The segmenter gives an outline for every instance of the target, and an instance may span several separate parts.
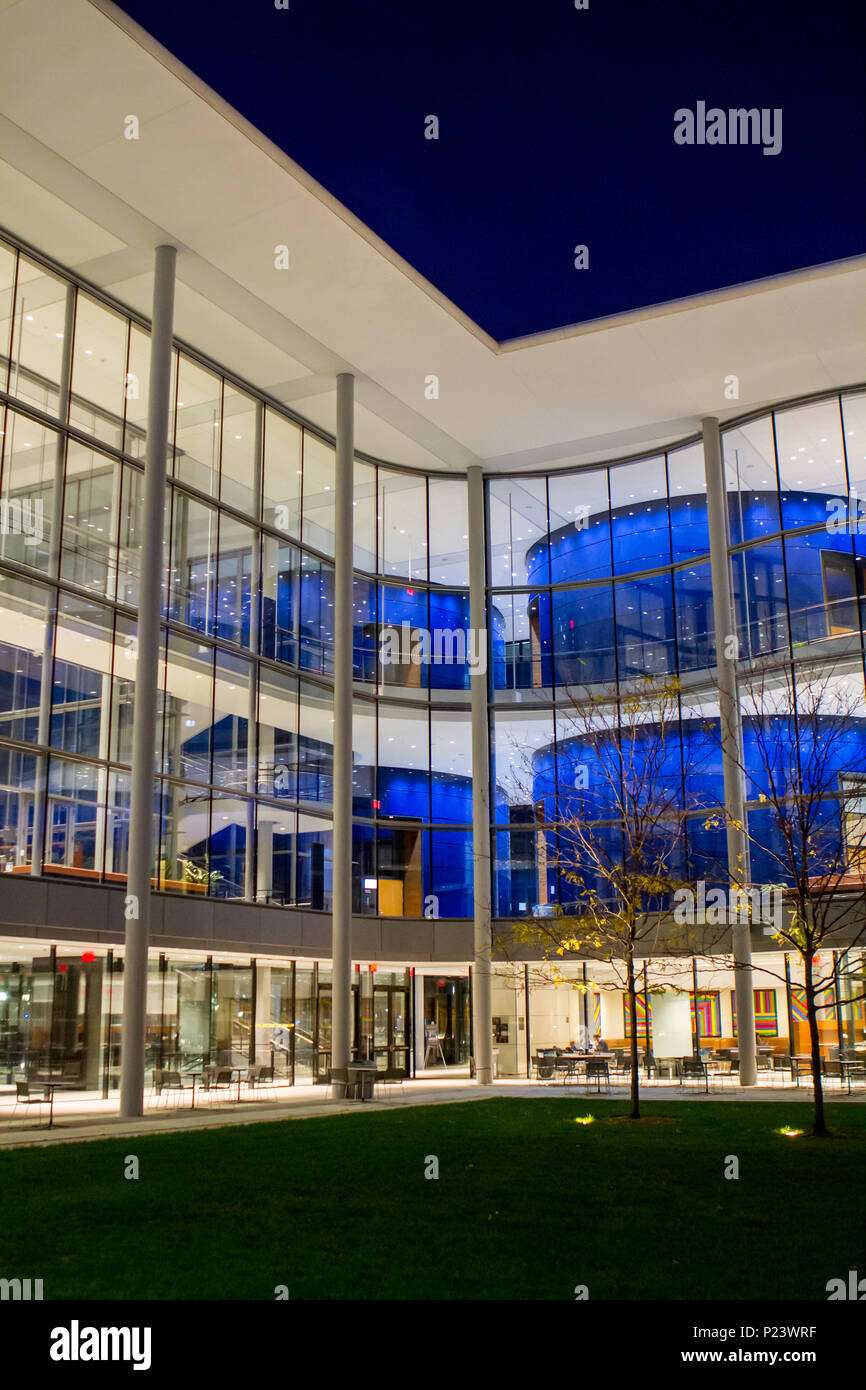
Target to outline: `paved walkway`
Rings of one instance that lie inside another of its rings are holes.
[[[582,1086],[500,1079],[489,1088],[474,1085],[466,1075],[445,1078],[439,1071],[408,1082],[389,1099],[364,1102],[329,1099],[328,1086],[316,1085],[277,1088],[277,1098],[197,1104],[196,1109],[147,1108],[143,1118],[120,1119],[117,1096],[104,1101],[98,1093],[76,1093],[75,1098],[55,1098],[54,1125],[49,1131],[46,1120],[27,1115],[21,1106],[13,1117],[14,1095],[0,1089],[0,1149],[17,1148],[101,1139],[216,1128],[226,1126],[394,1109],[399,1106],[464,1103],[496,1097],[528,1099],[559,1098],[583,1104],[628,1099],[628,1087],[619,1083],[600,1093]],[[784,1085],[744,1088],[733,1085],[712,1089],[708,1095],[698,1086],[641,1081],[641,1095],[644,1100],[803,1103],[812,1102],[811,1087]],[[848,1095],[845,1089],[826,1092],[827,1102],[866,1103],[866,1089]]]

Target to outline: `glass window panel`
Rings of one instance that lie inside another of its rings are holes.
[[[781,542],[751,548],[732,557],[733,586],[740,656],[748,659],[766,652],[783,649],[788,644],[788,634],[784,563]]]
[[[270,806],[260,803],[257,809],[256,884],[256,901],[287,905],[296,902],[296,869],[297,813],[287,806],[276,810]]]
[[[353,813],[358,816],[372,818],[376,812],[374,805],[376,794],[376,732],[377,728],[376,707],[372,702],[357,700],[354,705],[353,724],[353,769],[352,773]]]
[[[308,815],[300,814],[298,818],[297,853],[297,878],[296,901],[298,906],[318,910],[330,911],[332,906],[332,843],[333,833],[331,823]]]
[[[199,786],[166,782],[162,784],[161,807],[161,851],[159,867],[160,885],[164,891],[182,893],[197,897],[208,896],[211,881],[210,846],[210,790]]]
[[[139,600],[139,592],[143,519],[142,505],[143,485],[143,476],[138,470],[123,464],[117,524],[118,538],[116,596],[119,601],[137,608]],[[170,518],[167,514],[164,518],[163,545],[164,554],[167,558],[170,535]],[[168,604],[167,585],[163,582],[163,612]],[[171,493],[166,490],[166,514],[170,506]]]
[[[48,414],[56,416],[62,357],[67,284],[44,270],[22,254],[19,259],[12,346],[12,362],[9,384],[11,394],[36,406]]]
[[[844,439],[850,488],[855,491],[859,500],[859,513],[866,513],[866,393],[857,395],[847,395],[842,398],[842,406],[844,422]]]
[[[175,430],[175,476],[205,494],[216,495],[219,470],[222,383],[219,377],[199,366],[182,353],[180,357]]]
[[[703,449],[702,443],[668,453],[668,478],[673,554],[674,562],[689,557],[709,554],[709,531]]]
[[[429,644],[427,650],[430,686],[436,690],[457,691],[470,690],[470,670],[476,666],[486,669],[488,643],[486,631],[474,635],[470,625],[469,595],[465,592],[449,593],[432,588],[429,593]]]
[[[330,691],[302,682],[300,692],[298,757],[298,799],[303,805],[331,805],[333,788],[333,699]]]
[[[264,453],[263,517],[265,524],[299,539],[301,528],[300,509],[302,468],[301,459],[302,432],[300,428],[269,407],[266,411]]]
[[[432,709],[431,714],[431,819],[434,824],[472,824],[472,779],[471,718],[468,713]]]
[[[616,657],[614,639],[612,586],[607,584],[570,590],[556,590],[538,595],[537,606],[540,621],[543,608],[550,603],[551,611],[554,674],[558,686],[571,687],[616,680]]]
[[[252,555],[253,545],[259,543],[252,528],[222,513],[220,517],[215,618],[215,635],[219,638],[249,647],[250,637],[251,581]]]
[[[163,692],[162,767],[165,774],[185,780],[207,783],[211,781],[211,762],[213,719],[213,649],[170,633],[164,670]]]
[[[51,742],[53,747],[90,756],[107,758],[110,708],[113,635],[113,621],[110,608],[75,595],[61,594],[57,619],[52,706]]]
[[[249,516],[255,516],[255,501],[257,489],[257,472],[259,465],[256,448],[257,434],[257,401],[226,383],[224,387],[221,450],[220,496],[223,501]]]
[[[615,572],[621,574],[671,564],[665,459],[657,457],[610,469],[612,512],[612,544]]]
[[[379,531],[379,554],[382,574],[425,580],[428,574],[427,497],[426,479],[414,475],[390,473],[380,468],[378,474],[378,492],[377,515]]]
[[[546,834],[537,823],[531,807],[515,808],[514,829],[496,831],[493,838],[494,866],[494,910],[497,917],[522,918],[545,914],[545,909],[550,907],[547,895],[548,879],[547,875],[548,841]]]
[[[616,585],[614,590],[619,674],[619,680],[645,675],[656,676],[676,672],[675,633],[671,579],[668,574],[630,583]]]
[[[354,497],[353,501],[354,521],[354,568],[376,574],[376,471],[374,467],[356,459],[354,463]]]
[[[324,554],[334,555],[334,544],[335,455],[333,447],[325,443],[309,431],[304,430],[303,448],[303,539]]]
[[[125,875],[128,869],[129,822],[132,778],[130,774],[111,771],[108,775],[108,789],[104,833],[104,870],[106,874]]]
[[[144,458],[146,447],[147,413],[150,361],[150,333],[133,323],[130,328],[128,367],[124,385],[125,407],[125,423],[124,444],[126,452],[136,458]],[[177,351],[172,349],[170,377],[170,405],[168,425],[169,438],[173,435],[175,418],[177,378]]]
[[[380,626],[378,658],[380,689],[399,686],[403,692],[414,694],[418,699],[426,700],[429,683],[430,664],[418,659],[423,650],[421,646],[422,634],[429,634],[428,591],[406,586],[395,586],[383,584],[380,589]]]
[[[212,631],[216,604],[217,567],[215,558],[216,552],[218,512],[201,504],[175,489],[173,501],[173,516],[171,540],[172,556],[172,583],[170,613],[174,620],[205,633]]]
[[[109,751],[108,756],[113,760],[128,764],[132,762],[133,727],[137,652],[137,625],[135,621],[116,611],[115,618],[113,664],[113,683]],[[158,739],[155,758],[158,767],[161,754],[161,747]]]
[[[378,712],[378,807],[376,813],[382,819],[390,818],[416,820],[429,823],[430,815],[428,725],[426,709],[380,704]]]
[[[15,866],[20,866],[20,871],[28,871],[32,858],[32,822],[34,795],[37,773],[37,758],[10,748],[0,748],[0,872],[12,872]],[[40,782],[44,777],[44,769],[39,769]]]
[[[298,771],[298,678],[260,666],[259,673],[258,717],[258,791],[260,795],[272,797],[279,802],[297,800]]]
[[[355,680],[376,683],[379,677],[379,649],[377,615],[377,588],[375,580],[355,577],[353,583],[354,610],[353,623],[353,663]]]
[[[771,417],[767,416],[736,429],[722,432],[722,445],[728,502],[730,531],[732,544],[775,533],[780,529],[776,466]]]
[[[128,320],[79,291],[76,308],[71,400],[69,418],[79,428],[114,446],[122,444],[128,327]]]
[[[70,440],[67,453],[62,538],[61,575],[76,584],[108,597],[114,597],[117,579],[116,548],[121,466],[106,456]]]
[[[827,522],[829,500],[846,497],[846,483],[839,403],[837,397],[832,400],[788,411],[776,412],[775,419],[783,525],[786,530]]]
[[[255,789],[255,745],[250,739],[250,729],[255,734],[256,695],[253,682],[252,665],[244,659],[217,649],[215,658],[212,783],[221,788],[253,793]]]
[[[0,573],[0,672],[0,734],[34,744],[38,742],[39,711],[48,600],[48,590],[28,581]]]
[[[0,497],[0,557],[47,573],[50,567],[52,528],[55,523],[54,484],[58,449],[64,448],[61,436],[34,421],[7,410],[2,441],[3,450],[2,493]]]
[[[333,670],[334,573],[333,566],[310,555],[302,554],[301,560],[302,566],[300,578],[299,651],[300,665],[302,669],[322,674],[332,674]]]
[[[548,481],[550,520],[550,574],[552,583],[608,577],[612,572],[610,528],[611,520],[607,469],[586,471],[572,475],[551,477]]]
[[[543,584],[549,582],[549,570],[547,494],[545,480],[534,478],[492,479],[488,487],[489,583],[507,587],[534,583]]]
[[[469,587],[468,489],[465,480],[430,477],[428,483],[429,527],[430,544],[429,571],[431,582],[445,584],[451,587]]]
[[[377,911],[380,916],[422,917],[424,908],[424,834],[418,826],[402,826],[388,829],[379,829],[377,833]]]
[[[493,595],[490,610],[492,688],[503,691],[549,690],[552,684],[551,591],[545,589],[535,594],[501,592]]]
[[[440,917],[471,917],[474,909],[473,888],[473,861],[471,832],[457,830],[433,831],[430,836],[431,884],[436,901],[436,908]]]
[[[0,241],[0,388],[7,390],[10,362],[16,264],[17,255],[13,248]]]
[[[709,563],[688,566],[675,570],[673,576],[679,668],[681,672],[708,667],[715,664],[714,615],[712,601],[711,567]],[[738,555],[733,562],[736,566],[739,562]]]
[[[215,791],[211,800],[211,823],[209,843],[209,896],[225,899],[242,899],[245,894],[245,879],[248,837],[251,832],[247,822],[248,808],[252,810],[253,803]],[[248,1042],[248,1034],[241,1034],[243,1041]]]
[[[61,870],[69,878],[94,877],[103,866],[96,864],[97,821],[105,816],[105,801],[100,806],[97,768],[52,757],[49,768],[46,814],[45,872]]]
[[[354,824],[352,830],[352,909],[356,914],[375,915],[378,911],[378,883],[376,875],[376,831],[373,826]],[[382,900],[387,901],[387,888]]]
[[[829,534],[825,530],[807,535],[789,535],[784,542],[791,638],[794,644],[817,641],[859,633],[858,586],[861,592],[865,574],[861,563],[859,567],[859,587],[851,536],[845,531]]]
[[[492,720],[492,777],[494,793],[494,816],[497,824],[506,824],[529,813],[543,821],[556,819],[554,739],[554,719],[551,711],[513,709],[504,713],[494,713]]]
[[[300,554],[296,547],[278,542],[265,534],[262,538],[262,591],[260,629],[260,650],[263,655],[293,665],[298,665],[298,631],[301,585]]]

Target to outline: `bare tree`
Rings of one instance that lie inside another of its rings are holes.
[[[626,994],[629,1018],[631,1118],[640,1118],[637,968],[661,947],[665,957],[693,954],[697,946],[692,930],[674,927],[668,914],[673,895],[687,880],[685,760],[695,754],[684,752],[680,682],[674,678],[658,682],[648,677],[614,697],[572,691],[567,714],[557,713],[557,760],[560,767],[556,867],[574,898],[552,915],[514,922],[511,930],[514,941],[540,948],[546,961],[556,961],[577,952],[583,959],[605,962]]]
[[[866,770],[862,766],[863,737],[866,729],[862,672],[794,670],[788,666],[756,669],[745,697],[740,700],[743,717],[743,766],[748,806],[746,833],[754,873],[756,861],[762,864],[761,878],[773,879],[782,896],[783,912],[772,937],[786,950],[797,954],[802,965],[814,1099],[813,1134],[827,1135],[818,1018],[838,984],[838,970],[815,967],[820,951],[856,947],[866,935]]]

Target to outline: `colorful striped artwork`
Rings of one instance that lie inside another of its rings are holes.
[[[638,1037],[646,1039],[647,1034],[646,997],[640,992],[636,997],[636,1008]],[[623,1017],[624,1025],[623,1034],[625,1038],[631,1038],[631,1025],[628,995],[624,993],[622,997],[623,1007]],[[649,1009],[649,1019],[650,1031],[652,1026],[652,1004],[650,1000]]]
[[[755,1031],[757,1036],[778,1036],[778,1031],[776,989],[754,989]],[[731,991],[731,1004],[733,1036],[737,1036],[737,1022],[736,995],[735,991]]]
[[[595,1036],[601,1036],[601,994],[595,991],[593,999],[593,1031]]]
[[[721,1025],[720,996],[718,991],[699,991],[697,1001],[698,1031],[701,1038],[721,1037]],[[690,1017],[692,1033],[695,1033],[695,1001],[694,994],[690,994]]]

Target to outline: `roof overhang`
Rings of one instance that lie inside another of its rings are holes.
[[[362,450],[406,465],[461,470],[477,460],[495,472],[562,467],[649,449],[693,432],[706,414],[726,419],[777,400],[850,385],[863,377],[862,325],[866,308],[866,257],[499,345],[267,139],[108,0],[0,0],[0,144],[3,222],[10,230],[141,312],[150,314],[153,248],[166,240],[179,246],[176,334],[327,429],[334,429],[336,373],[351,370],[358,379],[357,445]],[[275,269],[275,247],[289,247],[290,269]],[[125,139],[126,116],[138,116],[140,139]],[[429,378],[438,379],[438,397],[429,400]]]

